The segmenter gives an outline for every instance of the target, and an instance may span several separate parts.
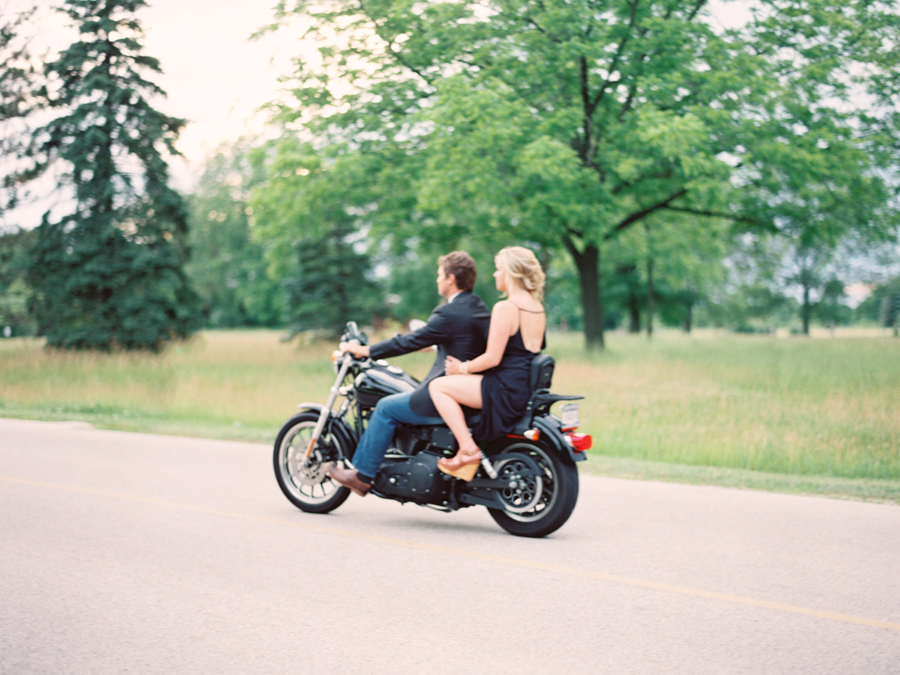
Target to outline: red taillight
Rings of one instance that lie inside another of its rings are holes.
[[[525,431],[524,434],[507,434],[506,437],[509,438],[521,439],[524,438],[533,441],[538,441],[540,437],[540,431],[537,429],[530,429],[532,430]]]
[[[568,433],[566,436],[576,452],[584,452],[592,447],[592,436],[587,434]]]

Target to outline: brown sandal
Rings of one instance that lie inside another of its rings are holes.
[[[438,468],[442,472],[468,482],[473,479],[481,462],[482,456],[481,450],[477,448],[473,451],[466,452],[460,451],[451,459],[445,459],[443,458],[438,461]]]

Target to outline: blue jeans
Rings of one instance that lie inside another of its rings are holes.
[[[353,465],[363,476],[374,478],[392,441],[396,427],[400,424],[421,425],[443,424],[442,418],[425,416],[412,412],[409,402],[412,392],[389,395],[378,402],[357,447],[352,460]]]

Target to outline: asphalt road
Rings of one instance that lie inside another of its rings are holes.
[[[481,507],[450,514],[356,495],[331,515],[303,515],[280,494],[272,472],[269,446],[101,431],[78,424],[0,420],[0,673],[426,673],[611,673],[900,674],[900,507],[750,491],[582,476],[580,499],[572,519],[554,535],[541,541],[512,537],[501,530]]]

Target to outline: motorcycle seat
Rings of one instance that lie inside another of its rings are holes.
[[[542,389],[548,389],[550,388],[555,367],[555,361],[551,356],[545,353],[540,353],[534,357],[531,364],[530,383],[532,393]]]

